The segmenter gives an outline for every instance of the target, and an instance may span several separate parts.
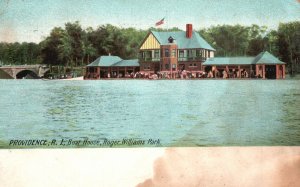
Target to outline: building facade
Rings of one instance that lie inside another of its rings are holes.
[[[139,50],[139,55],[140,71],[145,73],[154,74],[160,72],[166,72],[174,74],[184,70],[192,72],[196,72],[203,71],[203,67],[202,65],[205,60],[214,56],[215,49],[210,46],[198,33],[194,31],[191,24],[186,24],[186,31],[162,32],[150,31],[142,43]]]

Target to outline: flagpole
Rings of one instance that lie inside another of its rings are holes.
[[[166,21],[166,29],[168,32],[168,26],[169,22],[168,24],[169,20],[168,17],[168,13],[166,9],[166,15],[165,13]]]

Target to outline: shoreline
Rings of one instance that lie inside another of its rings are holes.
[[[37,80],[50,81],[54,80],[67,81],[89,81],[109,80],[155,80],[153,81],[160,80],[300,80],[300,74],[295,75],[291,76],[290,74],[287,74],[285,79],[271,79],[253,78],[225,78],[227,79],[219,78],[195,78],[183,79],[179,78],[173,79],[158,79],[140,78],[110,78],[92,79],[84,79],[84,77],[82,76],[74,78],[60,79],[50,79],[44,78],[34,79],[24,79],[26,80]],[[0,80],[19,80],[17,79],[10,79],[4,78],[0,78]],[[23,79],[19,79],[20,80],[25,80]]]

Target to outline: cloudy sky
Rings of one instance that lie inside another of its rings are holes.
[[[208,27],[212,25],[225,24],[235,24],[250,25],[252,24],[265,25],[271,28],[276,28],[280,22],[284,22],[300,20],[300,3],[296,0],[198,0],[108,0],[9,0],[0,0],[0,41],[5,41],[12,42],[16,41],[21,42],[25,41],[30,42],[38,42],[48,35],[53,27],[58,26],[63,26],[67,22],[73,22],[78,20],[84,28],[91,26],[95,28],[100,25],[105,24],[111,24],[122,27],[132,27],[144,29],[155,26],[156,22],[165,17],[165,24],[161,26],[164,28],[177,27],[184,29],[186,23],[192,23],[195,29]]]

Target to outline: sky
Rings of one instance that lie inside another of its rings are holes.
[[[265,25],[272,29],[276,29],[280,22],[300,21],[300,0],[0,0],[0,41],[11,42],[39,42],[49,35],[50,31],[55,27],[64,27],[64,23],[79,21],[83,28],[91,27],[96,28],[100,25],[109,24],[125,28],[132,27],[139,29],[147,29],[151,27],[155,27],[155,23],[165,17],[165,23],[159,27],[166,28],[177,27],[184,30],[187,23],[192,23],[194,29],[200,29],[209,27],[214,25],[231,24],[252,25],[250,24]]]

